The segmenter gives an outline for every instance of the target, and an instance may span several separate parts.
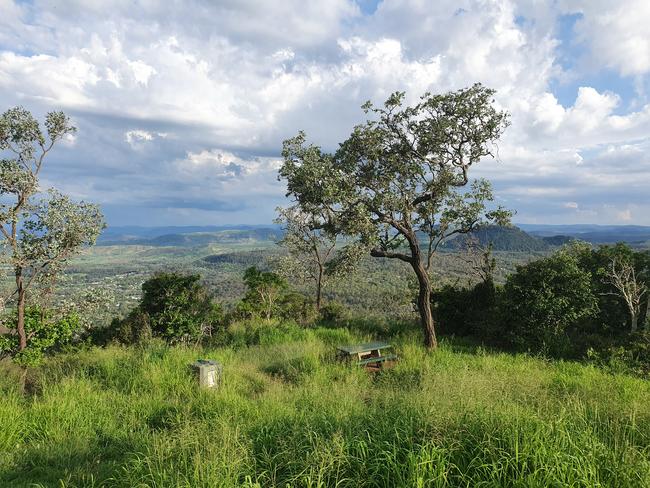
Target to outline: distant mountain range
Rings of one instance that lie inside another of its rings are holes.
[[[548,237],[560,235],[568,236],[596,244],[623,242],[639,245],[647,244],[650,240],[650,226],[626,225],[593,225],[587,224],[565,225],[518,224],[518,227],[532,235],[542,237]]]
[[[276,225],[263,226],[243,225],[233,225],[231,226],[198,226],[148,227],[126,226],[109,228],[104,231],[98,241],[98,245],[136,245],[196,247],[221,242],[263,241],[276,240],[280,239],[282,235],[281,227]]]
[[[545,251],[577,239],[596,244],[625,242],[637,247],[650,247],[650,227],[646,226],[555,225],[518,224],[518,226],[508,227],[487,226],[478,230],[473,234],[482,245],[492,242],[494,250],[501,251],[526,252]],[[98,245],[137,245],[160,246],[198,247],[216,243],[231,243],[261,241],[278,241],[282,235],[282,228],[277,225],[233,225],[229,226],[188,226],[166,227],[146,227],[128,226],[107,228],[99,239]],[[445,243],[444,248],[450,250],[462,248],[467,237],[459,236]]]

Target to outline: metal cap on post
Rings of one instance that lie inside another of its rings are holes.
[[[223,367],[218,361],[203,359],[199,359],[191,365],[197,374],[200,387],[212,388],[218,388],[221,382]]]

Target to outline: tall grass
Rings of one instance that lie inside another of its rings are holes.
[[[199,350],[167,347],[156,342],[148,347],[96,349],[55,357],[29,375],[29,395],[20,394],[14,386],[18,373],[8,364],[2,364],[0,415],[0,486],[117,487],[265,487],[269,486],[340,487],[511,486],[650,487],[650,386],[644,380],[607,374],[593,367],[563,362],[550,363],[528,357],[468,350],[449,343],[430,355],[419,346],[417,338],[402,333],[395,344],[402,359],[394,369],[375,375],[335,362],[334,344],[365,339],[344,330],[318,329],[291,331],[281,329],[282,342],[269,330],[257,333],[260,345]],[[198,357],[215,358],[224,364],[224,383],[219,391],[199,390],[187,368]]]

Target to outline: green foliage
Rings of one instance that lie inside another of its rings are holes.
[[[289,195],[295,197],[301,206],[329,209],[337,218],[336,224],[341,232],[360,236],[360,240],[388,251],[394,235],[384,236],[388,226],[404,238],[404,230],[418,231],[437,242],[462,229],[471,230],[481,219],[487,201],[492,199],[489,184],[484,181],[476,182],[467,196],[458,194],[452,189],[468,185],[467,172],[470,166],[491,153],[491,144],[496,141],[507,125],[507,115],[492,108],[491,99],[494,92],[479,85],[470,88],[442,95],[425,94],[420,102],[412,107],[404,106],[404,93],[396,93],[380,109],[367,104],[365,108],[376,116],[365,124],[357,126],[335,156],[323,155],[318,147],[305,144],[306,138],[303,133],[284,142],[284,163],[279,175],[287,180]],[[506,214],[500,211],[485,216],[490,220],[502,221]]]
[[[312,324],[317,319],[317,312],[313,300],[309,298],[302,293],[292,290],[284,293],[279,301],[278,309],[279,311],[278,316],[286,320],[292,320],[304,326]]]
[[[75,334],[79,332],[81,324],[78,315],[71,313],[61,316],[55,316],[54,312],[35,306],[25,309],[25,331],[29,339],[27,347],[20,352],[18,336],[15,332],[17,320],[17,313],[13,312],[5,323],[12,332],[0,335],[0,359],[4,356],[12,357],[16,363],[23,365],[34,365],[40,363],[43,359],[44,355],[57,349],[70,342]]]
[[[116,318],[106,330],[98,330],[94,337],[98,344],[104,344],[114,341],[126,344],[145,343],[152,337],[158,337],[170,342],[196,342],[218,330],[223,324],[223,313],[220,305],[213,303],[206,286],[201,283],[199,275],[186,275],[175,273],[157,273],[142,284],[142,297],[139,305],[131,311],[127,317],[121,320]]]
[[[498,291],[492,280],[480,282],[468,288],[463,288],[456,285],[446,285],[432,293],[432,300],[434,315],[441,333],[445,335],[464,336],[470,336],[494,342],[501,332],[497,327],[499,318],[498,313]]]
[[[630,317],[625,301],[619,292],[613,285],[610,278],[612,263],[618,263],[629,264],[635,272],[639,282],[646,286],[650,286],[650,251],[635,251],[628,245],[620,243],[612,246],[607,245],[594,249],[585,244],[575,244],[568,247],[566,251],[575,255],[581,268],[589,272],[592,278],[591,284],[594,294],[598,297],[599,309],[594,324],[597,329],[611,335],[626,333],[630,330]],[[648,313],[644,308],[643,311],[648,317]]]
[[[134,308],[127,316],[124,320],[115,319],[118,320],[110,325],[115,328],[116,334],[113,339],[122,344],[140,344],[145,343],[151,339],[153,335],[151,324],[151,319],[148,313],[143,311],[139,308]]]
[[[324,322],[336,325],[341,324],[347,321],[350,317],[350,312],[348,308],[343,304],[337,301],[331,301],[321,308],[320,313],[321,317]]]
[[[27,300],[35,295],[33,285],[40,284],[45,295],[50,292],[70,257],[79,253],[83,247],[93,245],[105,224],[98,205],[83,202],[77,203],[54,189],[50,189],[47,196],[39,196],[39,176],[46,156],[56,143],[66,136],[76,131],[63,112],[49,112],[45,118],[45,132],[36,119],[25,108],[17,107],[4,112],[0,117],[0,151],[6,152],[11,159],[0,159],[0,264],[14,270],[15,287],[11,296],[16,299],[17,319],[16,329],[19,340],[19,351],[24,350],[33,336],[26,334],[25,315]],[[31,287],[32,294],[26,294]]]
[[[600,366],[616,374],[632,374],[646,378],[650,378],[650,331],[645,330],[643,331],[634,333],[627,336],[617,344],[613,344],[606,348],[594,349],[589,350],[587,356],[589,360],[593,361]]]
[[[549,362],[521,355],[496,354],[443,341],[436,354],[430,354],[412,338],[393,341],[401,358],[395,368],[375,376],[327,359],[336,344],[320,340],[344,329],[304,330],[300,341],[235,350],[228,348],[188,349],[156,343],[140,348],[95,349],[52,357],[29,374],[35,393],[27,399],[15,388],[16,367],[0,363],[0,486],[133,487],[368,487],[595,487],[642,488],[650,486],[650,384],[646,381],[569,362]],[[212,358],[224,364],[224,381],[219,391],[200,390],[187,366],[199,357]],[[365,339],[353,333],[336,339],[358,343]]]
[[[259,315],[269,320],[281,311],[280,303],[285,294],[288,289],[288,285],[284,279],[276,273],[268,271],[262,271],[254,266],[246,269],[244,273],[244,282],[247,288],[246,294],[238,307],[241,313],[248,316],[255,315]]]
[[[334,228],[334,233],[351,236],[350,244],[360,249],[368,249],[373,257],[398,259],[411,265],[419,283],[419,307],[426,345],[435,347],[436,339],[428,303],[431,288],[429,271],[434,253],[442,242],[455,234],[471,232],[478,225],[492,222],[501,225],[509,221],[510,213],[502,208],[489,209],[493,196],[489,182],[481,179],[470,183],[468,171],[484,157],[493,155],[494,144],[508,125],[508,115],[492,106],[494,91],[477,84],[472,87],[440,95],[425,93],[417,104],[406,106],[404,93],[395,93],[378,109],[369,102],[363,108],[373,114],[366,123],[356,126],[350,136],[333,155],[323,154],[319,147],[306,144],[306,136],[302,132],[283,143],[284,162],[279,172],[281,177],[287,180],[287,195],[293,197],[303,212],[328,216],[327,226]],[[468,185],[470,190],[462,193],[459,189]]]
[[[175,273],[158,273],[141,285],[143,293],[140,305],[140,310],[149,317],[152,335],[161,337],[172,342],[180,342],[195,341],[211,333],[212,329],[217,327],[222,317],[220,306],[213,303],[206,287],[200,283],[200,275],[183,275]]]
[[[521,349],[568,358],[591,358],[602,364],[621,364],[640,375],[650,369],[650,358],[644,353],[645,336],[631,331],[629,310],[621,293],[611,282],[612,263],[621,263],[629,272],[628,278],[637,280],[636,289],[641,291],[649,285],[650,253],[643,251],[635,251],[625,244],[595,248],[585,243],[573,242],[553,255],[518,267],[515,273],[508,275],[505,288],[494,288],[490,278],[494,263],[489,253],[468,260],[473,270],[478,270],[484,281],[478,285],[464,288],[452,284],[433,292],[434,312],[442,333],[472,337],[502,347],[514,346]],[[638,312],[640,325],[648,318],[647,301],[648,297],[646,292]]]
[[[505,283],[502,303],[504,322],[507,333],[516,345],[521,348],[553,355],[566,354],[569,348],[568,333],[570,329],[578,327],[584,320],[592,318],[598,309],[597,299],[592,290],[590,273],[580,268],[576,257],[569,252],[561,251],[547,258],[538,260],[517,268],[517,272],[508,277]]]
[[[277,243],[288,251],[288,255],[278,261],[280,271],[284,276],[299,281],[309,281],[314,285],[316,309],[320,309],[323,290],[329,282],[331,277],[341,277],[350,273],[359,261],[360,254],[352,252],[352,247],[348,246],[342,250],[337,250],[337,242],[340,236],[336,234],[336,229],[332,222],[332,213],[321,208],[310,206],[306,210],[297,205],[286,208],[278,208],[278,218],[274,221],[283,226],[284,234],[282,239]]]

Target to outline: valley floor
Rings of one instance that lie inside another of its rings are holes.
[[[594,367],[490,352],[445,341],[437,353],[425,353],[415,333],[393,340],[401,360],[395,368],[375,375],[335,362],[334,346],[366,339],[342,329],[318,328],[262,337],[260,346],[193,350],[154,343],[145,348],[92,349],[58,356],[28,374],[26,396],[17,392],[18,371],[10,363],[0,363],[0,486],[123,487],[339,486],[344,487],[505,486],[650,487],[650,383],[636,378],[608,374]],[[216,359],[224,364],[224,383],[219,391],[199,390],[187,366],[199,357]]]

